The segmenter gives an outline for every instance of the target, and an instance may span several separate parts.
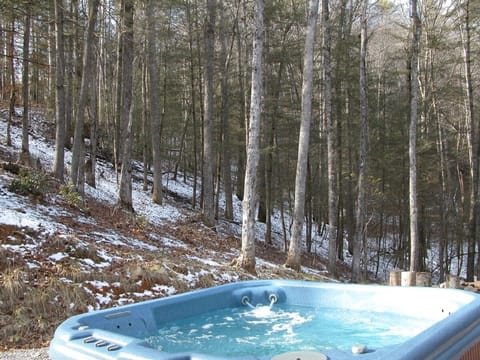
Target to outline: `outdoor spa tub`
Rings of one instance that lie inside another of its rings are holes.
[[[79,315],[69,318],[58,327],[49,349],[50,359],[96,359],[166,360],[213,359],[335,360],[350,359],[364,360],[379,359],[393,360],[458,359],[467,360],[480,359],[480,295],[461,290],[417,287],[402,287],[329,283],[283,280],[258,280],[234,283],[173,296]]]

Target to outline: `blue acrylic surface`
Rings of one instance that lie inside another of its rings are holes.
[[[258,280],[224,285],[164,298],[78,315],[68,319],[58,327],[51,342],[49,353],[52,360],[128,360],[206,360],[224,358],[265,360],[284,352],[312,349],[323,352],[330,360],[416,360],[455,360],[480,341],[480,296],[461,290],[340,284],[282,280]],[[276,323],[266,322],[273,316],[249,316],[247,303],[263,311],[272,298],[276,300],[271,311],[279,310]],[[180,336],[185,333],[183,348],[172,347],[157,339]],[[349,348],[356,343],[366,345],[371,351],[360,355],[353,355]],[[247,343],[268,344],[260,353],[240,346],[241,342]],[[250,339],[251,330],[258,325],[262,339]],[[209,344],[206,338],[224,335],[223,341]],[[188,327],[192,320],[207,317],[206,321]],[[237,322],[243,319],[247,331],[242,334]],[[269,341],[282,337],[281,348]],[[205,333],[199,338],[194,339],[199,326]],[[208,317],[213,314],[220,316],[216,324]],[[229,316],[237,324],[228,328]],[[301,339],[301,332],[305,337],[302,343],[293,343]],[[221,312],[233,310],[230,316]],[[181,331],[181,323],[188,325]],[[296,315],[300,308],[305,310]]]

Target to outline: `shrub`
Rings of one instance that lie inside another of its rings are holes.
[[[73,183],[69,182],[69,183],[60,187],[60,193],[61,195],[68,204],[69,206],[77,208],[81,208],[83,204],[82,198],[81,195],[77,192]]]
[[[45,174],[41,172],[33,172],[23,169],[21,169],[19,173],[19,177],[11,182],[8,188],[9,191],[22,195],[27,196],[31,195],[31,196],[43,198],[47,190],[47,178]]]

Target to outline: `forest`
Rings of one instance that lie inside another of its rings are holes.
[[[214,229],[218,219],[233,219],[232,197],[243,200],[242,247],[236,266],[255,272],[255,241],[272,244],[272,215],[281,214],[286,267],[300,269],[302,253],[314,251],[316,238],[328,239],[328,272],[335,277],[338,263],[348,252],[352,257],[352,280],[358,282],[367,278],[366,271],[386,257],[393,259],[392,268],[433,272],[441,283],[447,274],[463,275],[471,282],[480,271],[480,119],[477,115],[479,74],[480,1],[476,0],[288,0],[61,0],[0,0],[0,103],[9,113],[8,125],[17,107],[22,108],[22,145],[19,163],[31,164],[29,137],[32,109],[42,109],[49,120],[51,139],[55,141],[55,162],[51,172],[59,181],[72,184],[80,195],[86,185],[95,186],[97,158],[111,161],[117,171],[118,208],[132,213],[132,164],[137,159],[143,164],[144,189],[151,192],[151,202],[162,204],[162,174],[192,180],[191,207],[201,211],[204,224]],[[264,237],[255,240],[254,222],[266,223]],[[65,163],[65,148],[73,151],[71,164]],[[153,172],[151,184],[146,174]]]

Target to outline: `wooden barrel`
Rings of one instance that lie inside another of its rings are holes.
[[[401,285],[404,286],[415,286],[416,282],[416,272],[408,271],[402,271],[401,274]]]
[[[392,286],[400,286],[401,284],[401,270],[391,270],[389,274],[389,285]]]
[[[417,272],[416,275],[416,286],[430,287],[431,285],[431,273],[429,272]]]
[[[458,276],[452,275],[447,275],[446,278],[446,288],[452,288],[456,289],[460,288],[460,279]]]

